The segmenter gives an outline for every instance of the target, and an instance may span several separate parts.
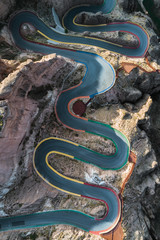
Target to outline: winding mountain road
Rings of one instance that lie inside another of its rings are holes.
[[[16,45],[22,49],[28,49],[45,54],[55,53],[59,55],[73,59],[74,61],[83,63],[86,67],[86,73],[84,79],[76,86],[61,92],[58,97],[55,106],[55,110],[57,118],[64,126],[76,131],[86,132],[104,137],[113,141],[117,151],[114,155],[108,156],[97,153],[75,143],[66,140],[53,137],[45,139],[38,144],[34,152],[33,164],[36,171],[42,179],[55,188],[74,195],[99,200],[104,202],[106,206],[107,212],[103,219],[96,219],[90,216],[77,211],[69,210],[63,210],[30,214],[30,215],[0,218],[0,231],[5,231],[15,229],[19,229],[56,224],[67,224],[72,225],[98,235],[111,231],[120,222],[122,204],[119,195],[113,190],[109,188],[89,184],[66,177],[59,173],[48,164],[48,156],[52,153],[56,153],[95,165],[103,169],[110,169],[114,170],[122,168],[127,162],[129,157],[130,147],[128,140],[122,133],[108,125],[86,119],[86,118],[75,116],[70,110],[70,105],[73,100],[81,97],[92,98],[96,95],[109,90],[115,84],[115,72],[111,64],[98,55],[92,53],[61,48],[29,41],[20,34],[20,28],[23,23],[30,23],[42,34],[51,39],[58,42],[62,42],[68,44],[72,42],[87,45],[92,45],[132,57],[142,57],[146,54],[149,44],[149,37],[145,30],[141,27],[135,24],[128,22],[112,23],[112,24],[97,26],[78,26],[73,23],[76,15],[82,11],[86,11],[97,12],[95,11],[109,12],[114,8],[116,0],[106,0],[102,6],[80,6],[73,8],[67,12],[63,19],[63,23],[68,29],[79,32],[86,31],[122,31],[129,32],[137,37],[139,41],[139,46],[133,49],[124,47],[100,40],[88,37],[72,36],[58,33],[49,27],[39,18],[34,13],[27,11],[22,11],[13,16],[10,22],[9,27]]]

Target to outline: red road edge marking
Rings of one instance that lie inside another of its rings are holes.
[[[134,56],[129,56],[127,57],[135,58],[144,57],[146,54],[148,50],[149,44],[149,38],[147,32],[143,27],[138,24],[130,22],[126,22],[128,21],[124,22],[113,22],[108,24],[108,25],[121,24],[126,24],[124,23],[135,25],[141,28],[145,33],[147,37],[148,41],[147,47],[143,55],[141,56],[136,57]],[[136,36],[137,38],[139,37],[137,36]]]
[[[75,52],[78,50],[64,48],[56,46],[54,46],[48,43],[48,44],[43,43],[30,40],[26,38],[22,35],[20,29],[21,31],[21,26],[24,24],[29,24],[33,26],[36,30],[38,30],[34,25],[29,22],[25,22],[21,24],[19,29],[19,33],[23,40],[24,38],[24,40],[35,44],[42,45],[48,47],[54,48],[57,49],[65,50]],[[63,44],[63,42],[59,42],[62,44]],[[41,53],[44,54],[46,55],[46,53]],[[54,39],[53,40],[54,42]],[[65,45],[65,42],[64,43]]]
[[[106,206],[107,210],[106,215],[105,213],[104,217],[99,219],[95,218],[95,220],[100,221],[106,218],[108,214],[109,210],[109,207],[106,201],[99,199],[86,196],[82,195],[80,196],[86,198],[87,198],[99,201],[103,202]]]
[[[31,25],[37,30],[38,30],[34,25],[29,22],[25,22],[25,20],[23,24],[22,22],[19,29],[19,33],[23,40],[24,39],[26,41],[30,42],[35,44],[42,45],[53,48],[65,50],[76,52],[78,50],[71,49],[63,48],[56,46],[55,46],[48,44],[38,42],[30,40],[24,37],[21,33],[20,29],[22,25],[26,23],[26,24],[30,24]],[[9,27],[10,25],[11,20],[15,17],[15,15],[18,15],[19,13],[28,12],[33,14],[37,17],[45,24],[41,18],[39,18],[37,14],[35,12],[26,10],[21,10],[19,11],[14,15],[10,17],[8,25],[9,29],[11,28]],[[27,50],[22,48],[21,48],[15,44],[15,43],[14,41],[15,46],[22,50]],[[46,55],[46,54],[39,52],[36,53],[42,53],[40,54]]]
[[[79,84],[72,87],[68,89],[61,91],[58,95],[56,100],[55,107],[54,107],[57,120],[63,125],[68,128],[72,130],[83,132],[86,132],[83,130],[75,129],[70,127],[66,125],[60,120],[58,115],[57,112],[56,108],[59,96],[64,92],[68,91],[77,87],[81,85],[82,84],[82,80]],[[88,119],[84,119],[87,120],[88,122]]]
[[[76,118],[82,119],[88,121],[88,119],[77,115],[71,112],[70,109],[70,104],[75,100],[81,98],[91,98],[88,96],[78,96],[80,97],[76,97],[70,100],[68,104],[68,110],[70,114]]]
[[[125,46],[122,45],[124,48],[135,49],[139,48],[140,44],[140,38],[135,34],[129,31],[120,30],[119,32],[123,32],[128,33],[136,37],[138,41],[138,46],[133,47]]]
[[[121,220],[121,215],[120,206],[122,205],[122,201],[120,197],[118,196],[114,190],[107,187],[101,186],[94,184],[84,183],[84,185],[86,185],[100,188],[104,189],[109,190],[114,193],[114,194],[116,197],[118,202],[118,212],[120,212],[120,218]],[[100,231],[88,231],[91,233],[95,235],[100,235],[101,233],[110,232],[108,231],[112,230],[118,225],[119,221],[118,221],[116,225],[114,227],[110,227],[107,229]],[[115,222],[116,222],[119,217],[119,215],[118,215]],[[109,212],[109,207],[107,208],[108,210]],[[98,220],[102,220],[100,219],[95,219]],[[121,203],[120,205],[119,203],[120,201]],[[97,199],[100,201],[102,200]],[[86,197],[85,195],[84,197]],[[108,212],[107,213],[108,215]],[[106,215],[105,216],[106,218]]]
[[[114,190],[112,190],[112,189],[107,187],[94,184],[86,183],[83,184],[86,185],[100,188],[112,191],[116,196],[117,195]]]

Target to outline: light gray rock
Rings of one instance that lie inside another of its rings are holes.
[[[138,0],[122,0],[121,3],[122,6],[125,12],[126,11],[127,13],[131,13],[137,11],[138,7]]]
[[[92,209],[90,213],[92,215],[96,216],[96,218],[103,218],[106,212],[106,208],[104,206],[100,205],[101,206],[98,206]]]
[[[132,87],[128,87],[124,89],[125,98],[125,102],[129,102],[134,103],[139,99],[142,97],[142,92],[138,89]]]
[[[76,21],[76,23],[87,25],[92,25],[105,24],[109,22],[108,18],[107,17],[107,16],[100,14],[102,13],[90,14],[92,13],[88,14],[84,12],[82,13],[81,13],[77,16]]]

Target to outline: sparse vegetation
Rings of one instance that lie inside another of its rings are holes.
[[[3,117],[4,116],[0,115],[0,132],[2,130],[4,122],[3,121]]]
[[[26,40],[27,38],[28,40],[42,43],[46,44],[47,43],[47,39],[37,32],[36,33],[32,35],[32,34],[26,36]]]
[[[68,33],[68,29],[66,27],[65,29],[65,33]]]

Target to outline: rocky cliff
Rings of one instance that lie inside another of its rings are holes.
[[[96,3],[99,4],[103,3],[103,0],[60,0],[62,1],[56,0],[48,0],[42,1],[44,0],[36,1],[38,0],[33,1],[29,0],[27,2],[23,0],[2,0],[0,3],[0,20],[6,20],[8,16],[9,13],[11,13],[18,8],[20,9],[23,8],[33,8],[36,10],[40,9],[43,10],[45,10],[42,8],[46,7],[51,9],[53,7],[55,8],[59,16],[62,17],[64,14],[70,7],[78,5],[83,3],[88,4],[92,4]]]
[[[158,0],[154,0],[154,1],[156,8],[160,8],[160,2]]]
[[[11,10],[13,10],[14,6],[15,6],[16,2],[15,0],[2,0],[0,3],[0,20],[2,20],[6,19]]]
[[[1,182],[0,193],[0,216],[9,216],[56,209],[77,209],[97,217],[102,217],[105,213],[105,208],[103,204],[74,197],[53,189],[41,180],[33,170],[32,159],[34,148],[41,139],[52,136],[62,137],[76,142],[90,148],[106,154],[114,153],[115,149],[111,142],[88,134],[78,133],[62,127],[57,120],[54,111],[54,104],[57,95],[60,91],[76,84],[82,79],[85,73],[85,66],[53,54],[48,56],[18,50],[11,44],[12,39],[8,40],[9,34],[6,27],[1,30],[0,45],[0,141],[1,150],[0,157],[0,178]],[[111,63],[119,73],[115,86],[108,92],[94,98],[87,108],[86,117],[106,123],[123,132],[129,139],[132,151],[137,155],[137,164],[124,192],[123,227],[126,240],[159,240],[159,227],[160,222],[159,215],[160,205],[159,201],[160,185],[160,172],[159,168],[160,154],[159,147],[160,139],[159,128],[160,130],[159,109],[160,73],[151,68],[160,69],[159,55],[160,49],[156,36],[149,21],[141,12],[123,13],[123,5],[119,4],[111,14],[102,17],[105,21],[122,20],[129,20],[141,24],[148,31],[151,40],[148,58],[151,64],[149,68],[145,59],[132,59],[94,47],[86,47],[87,50],[98,53]],[[112,187],[118,192],[125,178],[131,167],[130,163],[123,169],[115,172],[111,171],[103,171],[89,165],[54,155],[49,160],[51,165],[55,167],[58,171],[68,176],[89,182]],[[71,239],[75,240],[84,239],[98,240],[102,238],[94,236],[72,227],[62,225],[22,231],[11,232],[0,234],[0,238],[5,240],[34,239],[41,240],[56,239]],[[59,15],[62,16],[69,7],[80,2],[81,1],[45,1],[48,6],[54,4]],[[28,6],[38,10],[45,17],[43,8],[45,3],[40,1],[28,1]],[[125,63],[131,63],[135,66],[132,71],[125,72],[121,66]],[[121,36],[117,35],[108,37],[120,37],[124,40],[130,41],[129,35]],[[17,10],[25,3],[17,0]],[[83,46],[69,46],[73,48],[85,49]],[[9,6],[9,2],[5,1],[2,6]],[[6,18],[9,7],[2,18]],[[98,33],[95,37],[103,37]],[[12,9],[14,4],[10,4]],[[51,15],[46,17],[50,19]]]

